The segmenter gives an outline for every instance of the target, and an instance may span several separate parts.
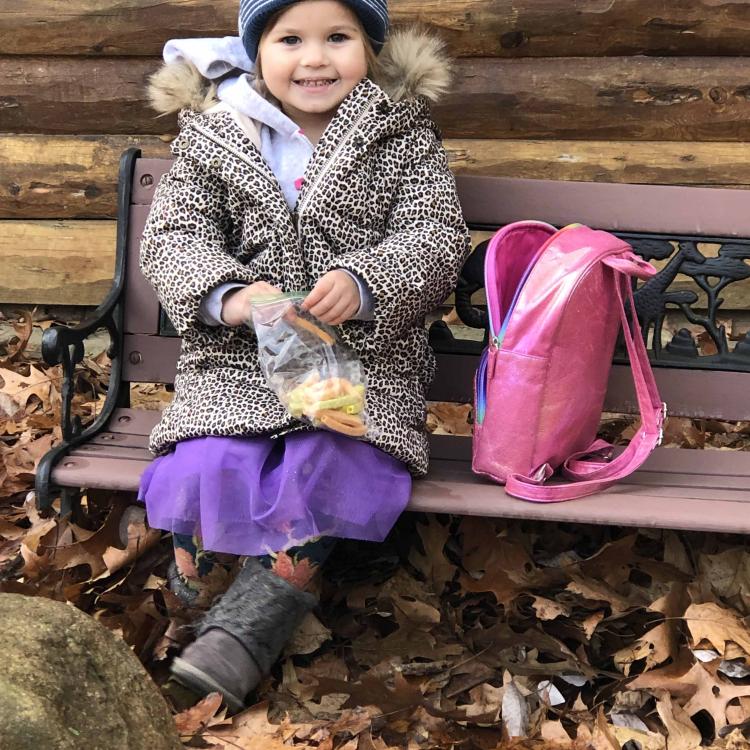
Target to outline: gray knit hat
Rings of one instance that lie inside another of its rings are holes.
[[[254,62],[257,57],[259,40],[269,17],[282,8],[292,5],[300,0],[240,0],[239,17],[239,35],[250,59]],[[340,0],[358,16],[372,45],[375,52],[379,53],[385,41],[389,23],[387,5],[387,0]]]

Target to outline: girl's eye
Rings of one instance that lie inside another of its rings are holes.
[[[340,43],[345,41],[349,38],[346,34],[342,33],[336,33],[329,36],[330,41],[334,43]]]
[[[288,45],[292,45],[297,44],[300,40],[300,38],[296,36],[286,36],[280,40],[282,44]]]

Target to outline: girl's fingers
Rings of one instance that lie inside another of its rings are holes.
[[[326,315],[324,321],[330,324],[336,325],[348,318],[347,318],[347,314],[352,307],[351,300],[347,299],[341,299]]]
[[[327,275],[317,282],[312,290],[302,302],[302,309],[312,311],[312,308],[317,305],[322,301],[330,294],[334,287],[334,280]]]
[[[339,301],[338,296],[334,293],[329,293],[316,304],[312,306],[308,307],[308,311],[316,317],[322,320],[333,310]]]
[[[326,322],[332,325],[339,325],[353,318],[360,306],[359,297],[354,299],[342,300],[341,305],[332,310],[326,317]]]

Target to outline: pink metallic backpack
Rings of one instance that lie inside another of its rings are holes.
[[[625,301],[634,309],[631,277],[649,278],[657,271],[633,253],[628,244],[609,233],[576,224],[559,231],[545,223],[524,220],[498,230],[489,245],[484,265],[491,340],[482,356],[475,380],[475,415],[472,469],[505,485],[507,493],[526,500],[550,503],[597,493],[636,470],[660,442],[666,410],[659,397],[637,318],[627,319]],[[622,328],[634,377],[642,424],[625,451],[611,461],[612,446],[596,438],[606,391],[613,353],[620,328]],[[558,468],[567,483],[544,485]]]

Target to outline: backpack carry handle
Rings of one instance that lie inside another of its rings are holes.
[[[629,277],[635,277],[644,280],[650,279],[657,273],[656,269],[649,263],[634,253],[628,251],[616,256],[611,256],[603,258],[601,262],[605,265]]]
[[[544,482],[552,476],[553,470],[547,463],[531,476],[511,475],[506,481],[506,492],[514,497],[535,502],[558,502],[582,497],[596,493],[611,486],[617,481],[629,475],[642,465],[663,437],[663,423],[666,417],[666,406],[660,399],[635,311],[633,292],[629,277],[650,278],[656,271],[631,253],[606,258],[602,261],[615,272],[620,318],[633,374],[642,425],[621,455],[611,461],[605,460],[614,448],[603,440],[595,440],[588,450],[569,457],[563,466],[563,475],[573,483],[544,486]],[[628,321],[625,309],[625,298],[633,311],[632,324]],[[599,455],[599,460],[582,460],[591,454]]]

